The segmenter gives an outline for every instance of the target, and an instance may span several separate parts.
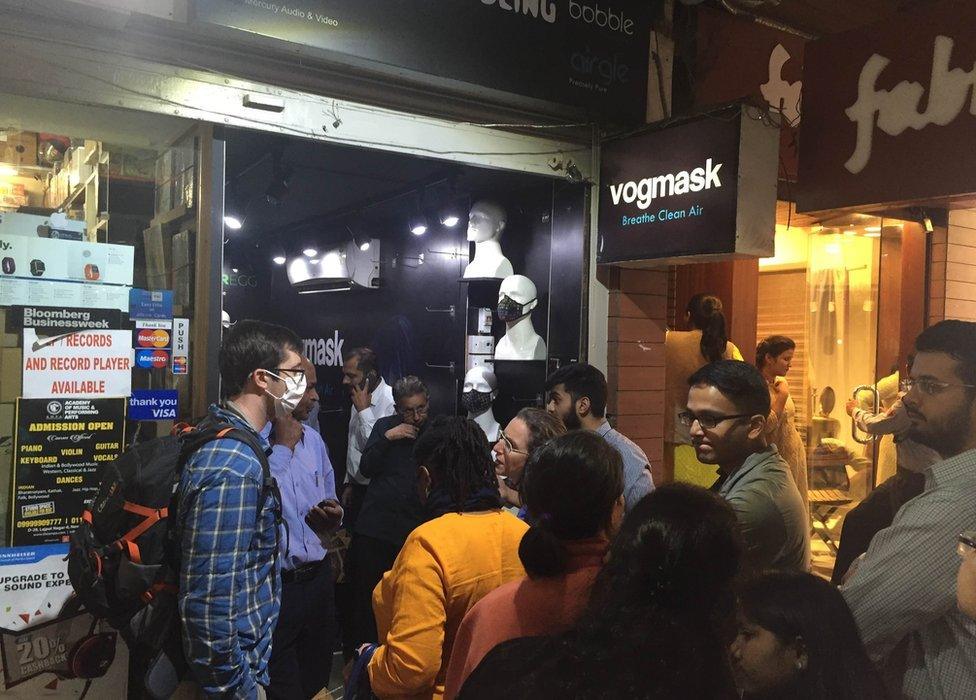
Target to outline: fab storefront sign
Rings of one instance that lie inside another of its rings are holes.
[[[802,122],[797,207],[801,212],[859,208],[864,209],[930,201],[939,207],[954,199],[969,200],[976,191],[976,175],[968,146],[976,139],[976,4],[968,0],[948,0],[897,13],[884,22],[820,39],[806,46],[804,72],[804,118]]]
[[[102,465],[117,458],[124,448],[126,399],[18,399],[16,409],[14,448],[14,472],[11,490],[11,546],[64,542],[78,524],[86,501],[94,497],[99,485],[98,473]]]
[[[750,108],[737,105],[684,121],[651,128],[617,140],[606,142],[602,148],[598,262],[642,266],[649,261],[663,265],[669,260],[694,256],[727,257],[772,255],[775,213],[779,136],[777,129],[767,125]]]
[[[39,335],[34,329],[24,329],[23,397],[28,398],[47,398],[128,396],[131,390],[131,371],[132,365],[131,330],[83,331],[50,336]]]

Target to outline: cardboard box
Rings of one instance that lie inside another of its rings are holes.
[[[0,162],[17,165],[36,166],[37,162],[38,141],[36,132],[27,132],[8,131],[0,133]]]
[[[13,402],[21,395],[22,386],[23,358],[22,350],[18,348],[5,348],[0,348],[0,403]]]

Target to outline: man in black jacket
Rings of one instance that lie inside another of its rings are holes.
[[[350,638],[346,640],[347,654],[364,642],[377,642],[377,632],[372,609],[372,592],[386,571],[390,569],[409,533],[423,521],[423,510],[416,487],[417,465],[412,455],[416,439],[427,423],[429,392],[423,382],[415,376],[407,376],[396,382],[393,389],[396,414],[378,419],[364,447],[359,472],[370,481],[363,504],[356,522],[349,554],[353,617]]]

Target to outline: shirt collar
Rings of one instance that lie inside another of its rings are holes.
[[[254,429],[239,410],[235,408],[232,402],[228,401],[223,405],[213,404],[210,409],[212,414],[225,421],[237,428],[248,431],[257,436],[263,448],[267,450],[270,446],[265,436]]]
[[[960,480],[972,481],[976,476],[973,469],[976,464],[976,448],[933,464],[926,475],[926,489]]]
[[[778,450],[775,445],[771,445],[761,451],[753,453],[746,458],[741,467],[727,477],[722,487],[723,491],[728,492],[733,486],[744,478],[747,474],[775,458],[778,454]]]
[[[612,429],[612,427],[607,419],[604,419],[603,423],[597,428],[595,432],[602,437],[606,437],[606,436]]]

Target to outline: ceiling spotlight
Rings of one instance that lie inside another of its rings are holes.
[[[421,214],[412,216],[409,222],[409,228],[412,234],[419,236],[425,234],[428,227],[428,223],[426,217]]]
[[[441,212],[439,220],[442,225],[446,227],[453,227],[457,226],[461,219],[460,211],[453,205],[446,208]]]
[[[283,265],[286,261],[286,257],[282,255],[277,255],[272,258],[273,263],[277,265]]]
[[[359,244],[359,248],[361,251],[365,251],[369,250],[370,246],[371,245],[369,241],[364,241]]]
[[[316,256],[318,252],[316,248],[308,247],[302,251],[305,256],[309,258],[312,258]]]
[[[353,242],[360,250],[365,252],[369,250],[371,245],[371,239],[365,235],[359,234],[353,236]]]
[[[233,214],[228,213],[224,215],[224,223],[225,227],[234,230],[239,230],[242,228],[243,222],[242,220]]]

